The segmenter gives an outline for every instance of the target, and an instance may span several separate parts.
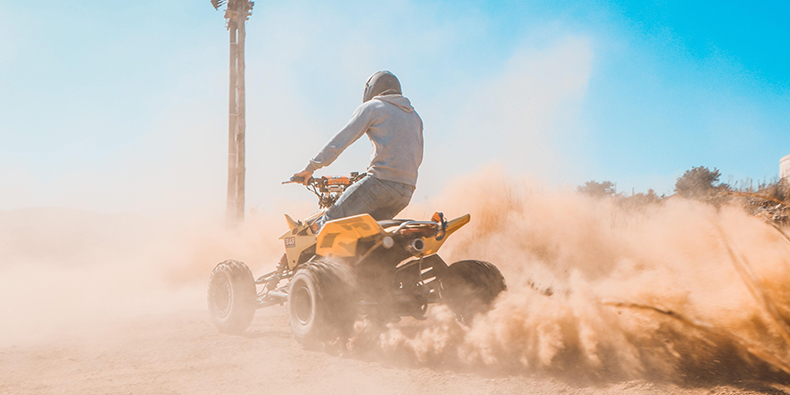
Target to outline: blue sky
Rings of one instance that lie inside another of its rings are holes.
[[[425,122],[426,153],[417,196],[426,199],[439,191],[445,181],[496,163],[512,175],[533,177],[567,188],[591,179],[615,181],[621,190],[671,192],[675,178],[694,165],[716,167],[732,179],[776,177],[779,158],[790,153],[790,52],[787,2],[709,2],[455,1],[258,1],[247,27],[248,206],[265,207],[312,197],[279,185],[279,181],[300,169],[345,122],[360,101],[365,78],[377,69],[390,69],[401,78],[405,95],[410,98]],[[174,1],[99,2],[88,7],[73,2],[45,1],[0,3],[0,201],[0,210],[40,206],[62,206],[109,212],[224,208],[227,118],[227,34],[221,12],[214,11],[208,1]],[[365,168],[369,154],[369,143],[360,141],[325,173],[340,173]]]

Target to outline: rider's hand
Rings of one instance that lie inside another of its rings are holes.
[[[294,173],[293,178],[302,178],[303,180],[303,185],[308,185],[309,181],[312,176],[313,172],[308,170],[304,170],[295,174]]]

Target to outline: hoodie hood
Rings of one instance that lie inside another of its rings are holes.
[[[363,103],[368,101],[377,96],[381,95],[398,94],[402,94],[401,86],[399,80],[391,72],[384,70],[375,73],[368,78],[363,95]]]
[[[395,95],[392,94],[388,95],[376,96],[372,99],[377,100],[391,104],[397,107],[408,114],[415,111],[409,100],[405,97],[401,95]]]

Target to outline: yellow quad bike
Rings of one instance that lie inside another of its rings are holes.
[[[351,173],[351,177],[323,177],[310,179],[306,187],[318,196],[320,210],[305,220],[297,221],[286,215],[289,230],[279,238],[284,242],[285,252],[276,270],[256,278],[244,263],[232,260],[221,262],[214,269],[209,282],[208,309],[213,321],[222,332],[239,333],[245,331],[251,322],[257,308],[286,304],[290,326],[296,339],[304,345],[318,345],[349,334],[355,320],[362,315],[384,322],[397,321],[402,315],[422,319],[429,303],[444,303],[450,307],[459,320],[467,322],[476,314],[487,311],[498,294],[506,289],[504,277],[492,263],[475,260],[464,260],[448,265],[436,254],[448,237],[470,221],[469,214],[448,221],[438,212],[428,221],[400,219],[377,221],[367,213],[326,222],[317,233],[316,221],[350,186],[364,178],[366,174]],[[302,182],[293,178],[285,183]]]

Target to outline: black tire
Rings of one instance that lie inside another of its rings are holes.
[[[208,291],[208,309],[212,320],[220,331],[228,333],[243,333],[251,323],[256,309],[256,288],[252,273],[244,263],[232,260],[227,260],[217,265],[211,274]]]
[[[489,311],[493,302],[499,294],[507,289],[504,278],[500,271],[492,263],[475,260],[465,260],[456,262],[449,266],[447,273],[442,280],[443,290],[442,294],[443,300],[454,312],[462,322],[470,322],[475,315]]]
[[[291,280],[287,300],[289,323],[296,340],[303,345],[309,348],[314,348],[341,338],[348,336],[357,314],[356,303],[353,282],[349,271],[341,265],[328,261],[318,260],[307,262],[301,265]]]

